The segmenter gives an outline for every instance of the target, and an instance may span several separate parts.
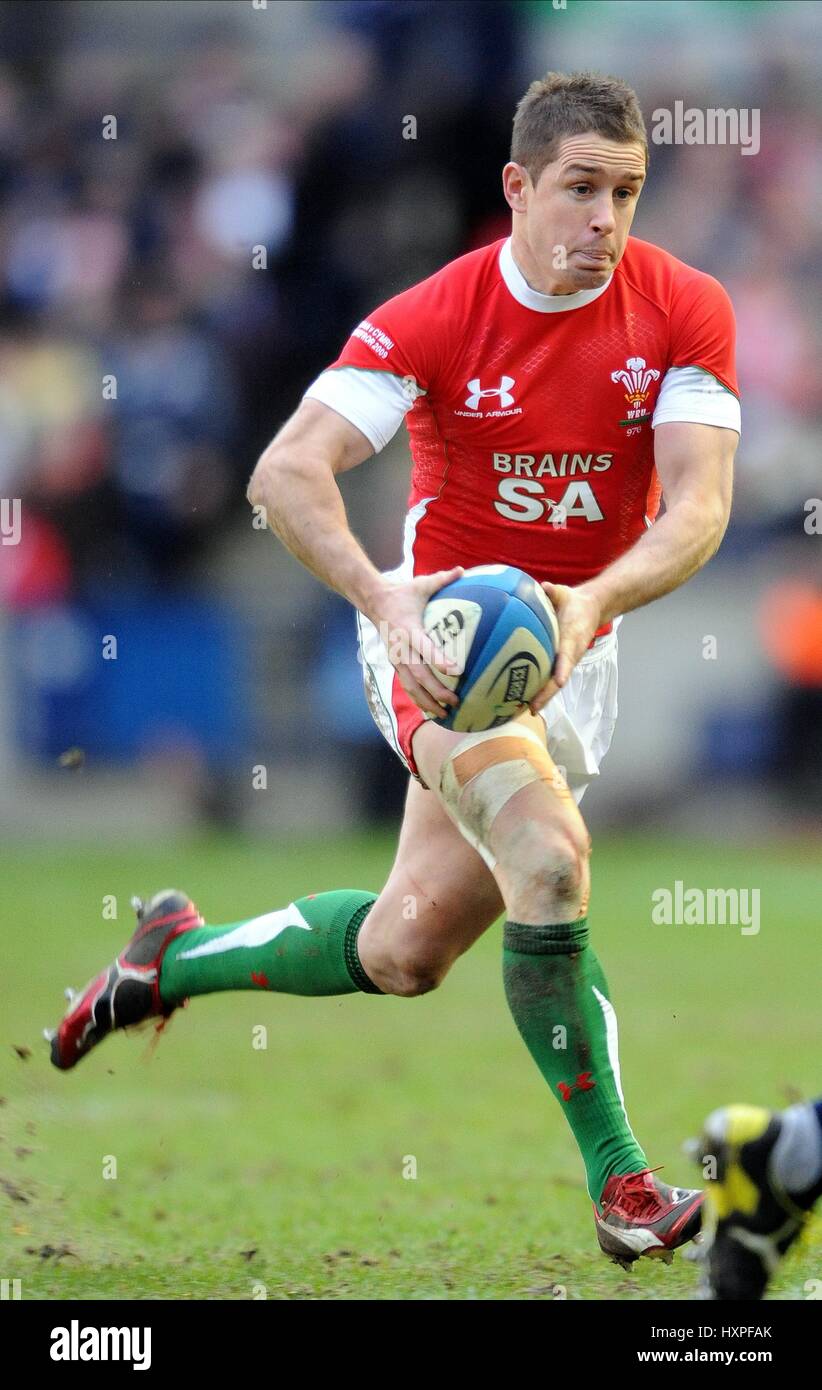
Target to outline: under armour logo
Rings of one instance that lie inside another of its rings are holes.
[[[574,1090],[583,1091],[588,1091],[594,1088],[596,1084],[594,1080],[590,1079],[592,1075],[590,1071],[586,1071],[577,1075],[575,1082],[570,1085],[563,1082],[558,1083],[557,1088],[562,1099],[567,1102]]]
[[[496,396],[500,396],[500,407],[510,407],[513,403],[514,398],[510,393],[510,388],[514,385],[515,379],[508,376],[502,376],[498,388],[482,388],[480,378],[474,378],[466,384],[469,394],[465,402],[466,406],[470,409],[476,411],[482,398]]]

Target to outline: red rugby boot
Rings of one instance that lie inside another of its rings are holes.
[[[44,1034],[51,1047],[51,1061],[60,1070],[69,1070],[113,1030],[133,1026],[153,1017],[168,1019],[177,1006],[163,1003],[159,991],[160,967],[165,950],[176,937],[204,923],[197,909],[185,893],[164,889],[145,904],[138,897],[131,901],[137,912],[137,927],[129,942],[113,963],[99,974],[78,995],[68,989],[69,1008],[56,1031],[44,1030]]]
[[[656,1170],[646,1169],[638,1173],[615,1175],[608,1179],[600,1199],[601,1213],[594,1204],[597,1234],[601,1250],[625,1269],[641,1256],[659,1257],[666,1263],[672,1262],[674,1249],[694,1238],[700,1232],[702,1191],[668,1186],[654,1176]]]

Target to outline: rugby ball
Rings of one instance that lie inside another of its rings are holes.
[[[541,586],[525,572],[513,566],[487,565],[468,569],[461,578],[433,594],[426,607],[422,624],[448,655],[459,663],[460,672],[449,675],[436,671],[439,680],[457,693],[461,702],[436,722],[460,732],[477,732],[500,726],[518,715],[549,680],[557,650],[559,633],[555,610]]]

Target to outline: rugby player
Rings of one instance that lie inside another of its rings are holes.
[[[718,1301],[755,1301],[762,1298],[781,1261],[811,1219],[812,1208],[822,1197],[822,1096],[814,1102],[803,1102],[775,1112],[749,1105],[731,1105],[713,1112],[705,1121],[701,1137],[688,1145],[706,1178],[704,1242],[699,1255],[702,1271],[700,1297]],[[813,1296],[821,1281],[815,1280],[808,1296]]]
[[[186,894],[169,890],[138,906],[138,930],[117,960],[73,1000],[50,1045],[54,1064],[69,1069],[112,1029],[169,1014],[186,999],[213,991],[254,988],[310,995],[362,992],[413,997],[439,986],[456,959],[504,912],[502,963],[506,996],[514,1021],[579,1144],[601,1249],[620,1263],[671,1252],[698,1232],[702,1193],[662,1183],[629,1125],[620,1078],[616,1013],[589,935],[590,840],[578,805],[610,745],[617,713],[617,627],[623,615],[682,585],[715,554],[727,526],[740,418],[734,362],[734,318],[728,295],[714,279],[629,233],[648,168],[648,141],[636,95],[623,81],[593,73],[550,74],[532,84],[517,107],[502,189],[512,214],[511,236],[462,256],[368,314],[255,465],[247,495],[294,556],[356,608],[367,695],[376,722],[411,775],[396,859],[382,892],[344,890],[312,895],[247,922],[207,927]],[[427,599],[467,567],[491,562],[519,566],[543,584],[559,615],[560,644],[551,680],[517,720],[482,734],[457,734],[433,720],[456,701],[441,677],[455,668],[420,623]],[[336,478],[384,448],[406,419],[413,465],[402,565],[388,574],[378,572],[349,528]]]

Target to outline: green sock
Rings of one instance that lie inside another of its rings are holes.
[[[355,992],[382,993],[365,974],[357,952],[357,934],[376,897],[373,893],[356,890],[337,890],[298,899],[286,908],[233,924],[193,928],[170,943],[161,962],[159,988],[164,1003],[179,1003],[185,998],[226,990],[260,989],[309,996],[337,995]]]
[[[506,996],[517,1027],[553,1094],[558,1098],[581,1151],[586,1170],[587,1187],[592,1200],[598,1204],[608,1176],[644,1170],[649,1164],[630,1127],[624,1106],[619,1077],[616,1016],[610,1002],[605,977],[588,940],[587,917],[572,923],[537,926],[506,922],[504,930],[503,974]]]

